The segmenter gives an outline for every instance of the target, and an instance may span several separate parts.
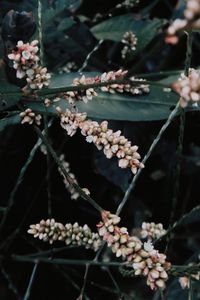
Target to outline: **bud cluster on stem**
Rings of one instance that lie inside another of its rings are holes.
[[[40,114],[36,114],[29,108],[27,108],[27,109],[19,114],[19,116],[20,116],[22,120],[21,121],[22,124],[26,123],[31,124],[36,123],[34,124],[40,125],[41,123],[42,116]]]
[[[153,240],[158,239],[164,235],[166,234],[166,230],[163,228],[163,224],[159,223],[157,224],[153,222],[150,223],[144,222],[142,224],[141,233],[140,231],[141,238],[146,239],[149,241]]]
[[[91,249],[97,251],[100,247],[102,243],[101,239],[97,233],[92,232],[88,225],[80,226],[77,222],[73,224],[69,223],[64,225],[61,223],[57,222],[53,219],[49,219],[45,220],[41,220],[38,224],[30,225],[30,230],[29,228],[28,233],[33,235],[33,236],[51,244],[57,241],[62,241],[66,243],[66,245],[84,246],[87,249]]]
[[[176,36],[178,32],[186,30],[198,29],[199,31],[200,27],[200,0],[187,0],[186,3],[186,7],[184,11],[184,15],[185,19],[175,19],[169,27],[168,26],[167,33],[166,42],[174,44],[176,44],[179,40],[177,36]]]
[[[190,67],[188,76],[181,74],[181,76],[178,81],[173,84],[173,88],[180,94],[180,102],[179,102],[181,107],[186,107],[189,103],[193,104],[197,104],[198,101],[200,101],[200,75],[199,71],[192,68],[191,69]]]
[[[136,50],[137,40],[137,38],[135,34],[131,31],[126,31],[128,32],[125,32],[121,41],[124,45],[124,46],[121,52],[123,60],[124,59],[128,56],[126,55],[128,55],[132,52]]]
[[[72,86],[81,86],[95,84],[103,83],[104,82],[109,84],[99,87],[101,91],[106,92],[113,93],[117,92],[121,93],[126,92],[135,95],[146,93],[149,93],[149,85],[145,84],[145,79],[137,79],[133,77],[130,78],[130,83],[110,83],[108,82],[124,79],[128,71],[119,69],[118,71],[110,71],[94,77],[88,77],[88,78],[83,75],[79,78],[75,78],[73,81]],[[87,88],[89,89],[84,89],[80,91],[71,91],[60,93],[59,96],[63,98],[73,105],[78,101],[82,101],[86,103],[94,97],[98,95],[96,90],[93,88]],[[134,84],[134,80],[141,81],[141,83]],[[133,84],[130,84],[132,80]],[[137,42],[134,42],[134,46],[135,44]],[[133,44],[131,47],[133,48]]]
[[[168,277],[167,271],[170,269],[171,265],[170,263],[166,261],[166,255],[160,253],[156,250],[154,248],[150,241],[146,242],[143,244],[140,239],[134,236],[130,236],[126,228],[117,226],[120,221],[120,217],[116,215],[112,214],[108,211],[102,211],[102,220],[97,226],[99,233],[107,243],[109,247],[111,247],[112,252],[116,254],[117,257],[121,257],[125,260],[132,265],[136,275],[142,275],[147,277],[147,285],[152,289],[165,288],[165,282],[167,281]]]
[[[20,79],[26,77],[26,80],[27,84],[23,89],[24,92],[26,92],[30,89],[33,90],[40,89],[44,86],[48,86],[49,85],[49,81],[51,77],[49,73],[47,73],[47,68],[43,68],[40,64],[40,60],[38,54],[39,49],[38,46],[38,42],[39,41],[35,40],[30,43],[23,43],[23,41],[18,41],[16,47],[17,48],[12,50],[12,53],[8,54],[8,58],[13,61],[13,68],[16,69],[16,77]]]
[[[68,109],[64,112],[57,106],[57,111],[59,114],[61,122],[61,126],[66,130],[68,135],[73,136],[76,132],[78,128],[81,130],[81,134],[86,137],[86,141],[90,143],[94,143],[99,150],[103,150],[104,153],[108,159],[115,157],[119,159],[118,164],[120,168],[131,168],[132,173],[135,174],[138,168],[144,168],[144,165],[139,161],[140,157],[139,153],[137,151],[139,146],[132,146],[130,141],[122,135],[120,130],[115,132],[108,128],[108,122],[104,121],[99,124],[98,122],[90,120],[86,120],[86,113],[74,113]]]

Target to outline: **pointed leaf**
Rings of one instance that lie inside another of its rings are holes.
[[[20,116],[18,115],[20,114],[14,114],[12,115],[7,117],[0,120],[0,132],[2,132],[7,126],[19,124],[21,120]]]
[[[119,93],[111,94],[98,90],[98,95],[86,104],[82,102],[77,103],[78,110],[82,112],[87,112],[88,116],[92,118],[112,120],[131,121],[149,121],[166,119],[179,100],[179,96],[172,91],[168,92],[164,91],[162,86],[150,86],[150,93],[142,95],[133,95],[126,93]],[[48,93],[48,89],[70,87],[74,78],[80,77],[80,74],[74,73],[68,74],[55,74],[52,78],[49,88],[44,91]],[[40,103],[30,103],[29,107],[39,111],[45,111],[44,105]],[[65,100],[60,100],[62,101],[55,103],[64,109],[70,106],[68,104]],[[85,77],[91,77],[97,74],[93,72],[85,72]],[[55,109],[49,107],[48,112],[55,112]],[[192,107],[187,110],[199,110],[199,108]]]
[[[135,33],[138,40],[136,49],[135,53],[139,52],[147,46],[159,32],[159,28],[160,30],[166,21],[158,19],[148,20],[134,20],[133,14],[127,14],[125,15],[117,16],[109,19],[98,24],[94,26],[91,30],[97,39],[106,39],[119,42],[121,41],[125,32],[129,31],[133,31]]]

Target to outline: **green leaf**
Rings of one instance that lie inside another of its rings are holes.
[[[20,114],[16,114],[16,113],[0,120],[0,132],[2,132],[7,126],[19,124],[21,120],[20,116],[18,115]]]
[[[173,92],[164,92],[162,87],[152,86],[151,85],[149,94],[141,95],[132,95],[124,93],[122,94],[118,93],[112,94],[98,91],[98,95],[86,104],[80,101],[77,105],[79,111],[83,112],[87,112],[88,116],[92,118],[105,119],[111,120],[132,121],[146,121],[159,120],[167,118],[179,99],[178,95]],[[69,87],[71,84],[73,79],[81,76],[76,73],[71,73],[69,74],[54,75],[51,82],[49,89],[54,88],[58,88]],[[39,111],[45,111],[43,104],[39,103],[32,103],[30,107]],[[62,101],[55,103],[63,108],[69,107],[65,100],[60,100]],[[94,76],[95,73],[88,73],[90,72],[84,74],[88,77]],[[51,109],[49,111],[51,112],[56,111]]]
[[[109,19],[98,24],[94,26],[91,30],[97,39],[106,39],[118,42],[120,42],[125,32],[129,31],[133,31],[137,35],[138,41],[135,53],[137,53],[146,47],[153,39],[157,35],[159,31],[165,23],[165,20],[157,19],[149,20],[134,20],[133,14],[127,14],[125,15],[117,16]]]
[[[49,8],[49,4],[46,0],[43,4],[44,11],[43,20],[45,28],[50,23],[52,23],[52,19],[54,22],[57,18],[62,17],[63,17],[66,19],[67,14],[67,10],[73,12],[77,10],[81,4],[81,1],[79,0],[56,0],[55,2],[54,0],[54,5],[50,7]]]
[[[167,118],[171,111],[171,110],[176,104],[178,100],[178,96],[172,92],[169,93],[163,92],[163,89],[159,87],[151,87],[150,93],[146,95],[128,95],[116,93],[117,94],[101,93],[90,102],[86,105],[82,102],[78,104],[80,111],[86,111],[89,116],[101,119],[107,119],[129,121],[144,121],[159,120]]]
[[[9,83],[5,80],[1,79],[0,82],[0,111],[6,110],[14,106],[19,102],[20,98],[20,89],[16,86]]]
[[[161,83],[155,81],[154,85],[150,85],[150,93],[141,95],[134,95],[126,93],[119,93],[111,94],[97,90],[99,94],[86,104],[81,101],[76,104],[80,112],[86,112],[90,118],[113,120],[126,121],[149,121],[166,119],[179,100],[179,96],[172,91],[166,91],[160,86],[156,86],[156,83]],[[71,73],[67,74],[54,74],[51,81],[49,88],[42,90],[47,94],[52,89],[58,89],[56,93],[59,93],[59,89],[70,87],[74,78],[80,77],[80,74],[76,73]],[[46,112],[46,109],[42,103],[36,102],[28,105],[31,108],[39,112]],[[59,106],[63,109],[69,108],[68,102],[62,99],[54,105]],[[84,72],[85,77],[92,77],[98,74],[94,72]],[[188,107],[185,111],[194,111],[199,110],[199,107]],[[55,108],[48,108],[48,112],[55,113]]]

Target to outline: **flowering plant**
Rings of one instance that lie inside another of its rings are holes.
[[[8,197],[3,198],[0,210],[0,251],[3,279],[9,285],[5,293],[12,293],[15,298],[27,300],[33,295],[33,299],[45,298],[44,290],[34,286],[44,267],[44,274],[51,274],[48,299],[58,296],[61,276],[66,281],[60,288],[66,287],[69,299],[100,299],[96,292],[97,287],[106,298],[110,294],[119,299],[174,299],[174,294],[178,293],[181,300],[196,297],[200,291],[198,286],[200,270],[198,250],[199,242],[195,239],[196,228],[193,223],[200,221],[200,207],[195,197],[199,167],[199,137],[195,133],[199,127],[200,80],[198,56],[194,46],[197,39],[194,31],[199,29],[200,5],[199,0],[188,0],[180,7],[165,1],[154,1],[148,4],[138,0],[126,0],[116,4],[112,0],[106,13],[99,8],[101,13],[85,11],[86,1],[41,1],[24,1],[23,8],[6,1],[0,4],[2,37],[0,51],[2,59],[0,63],[0,90],[1,112],[0,128],[4,168],[4,174],[2,191],[11,191]],[[20,265],[32,264],[32,271],[21,268],[26,283],[19,283],[8,267],[14,262]],[[164,18],[156,5],[161,5],[164,12]],[[108,285],[105,281],[105,274],[111,280]],[[176,50],[181,56],[176,62]],[[64,299],[64,291],[59,298]],[[12,164],[14,172],[9,171]],[[10,150],[11,143],[14,150]]]

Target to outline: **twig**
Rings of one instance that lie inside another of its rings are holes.
[[[38,0],[38,37],[40,49],[40,57],[41,65],[44,65],[44,57],[43,40],[43,35],[42,18],[42,4],[41,0]]]
[[[65,265],[84,266],[88,264],[92,266],[104,266],[117,267],[122,266],[128,264],[125,262],[109,262],[89,260],[85,260],[61,259],[58,258],[56,259],[47,258],[43,257],[35,258],[25,256],[17,255],[12,255],[11,258],[12,260],[20,262],[38,263],[40,262],[50,264]],[[1,257],[1,259],[5,258],[6,257]]]
[[[78,71],[80,73],[87,67],[89,60],[93,53],[97,51],[103,42],[104,40],[102,39],[100,40],[99,40],[95,47],[89,52],[84,62],[83,63],[83,64]]]
[[[89,270],[90,264],[86,264],[84,276],[83,281],[83,283],[80,294],[78,298],[78,299],[82,299],[84,295],[85,289],[87,283],[87,279]]]
[[[83,296],[85,288],[87,282],[88,272],[89,274],[89,269],[91,265],[92,264],[87,264],[86,267],[84,275],[84,280],[83,285],[81,291],[81,293],[79,297],[81,298],[81,296]],[[100,248],[97,252],[93,260],[91,261],[93,262],[97,262],[103,250],[105,245],[106,245],[106,242],[102,242],[102,244]]]
[[[38,265],[38,263],[36,262],[33,268],[33,269],[30,279],[25,295],[23,299],[23,300],[27,300],[29,299],[32,287],[36,273]]]
[[[61,93],[69,91],[82,91],[91,88],[96,88],[110,85],[115,84],[130,84],[133,86],[140,84],[141,84],[141,81],[136,79],[134,81],[127,78],[122,78],[124,79],[111,80],[103,82],[96,83],[84,85],[79,84],[81,85],[74,86],[72,85],[64,87],[56,88],[44,88],[40,90],[37,91],[37,95],[39,96],[56,95],[60,93]],[[172,87],[170,86],[161,82],[151,81],[147,81],[146,79],[145,84],[146,84],[154,86],[165,87]],[[0,93],[4,95],[5,96],[12,96],[16,95],[23,96],[23,92],[4,92],[0,90]]]
[[[51,188],[51,157],[49,152],[47,148],[47,155],[46,159],[47,165],[47,172],[46,176],[47,186],[48,206],[48,216],[51,217],[52,215],[52,205]],[[44,119],[45,135],[48,141],[49,141],[49,132],[48,127],[47,116],[45,115],[43,119]]]
[[[185,130],[185,109],[183,108],[182,107],[180,117],[180,121],[179,134],[177,151],[176,153],[177,159],[175,171],[175,175],[174,182],[175,180],[174,186],[172,200],[172,205],[170,218],[169,225],[170,227],[174,220],[175,212],[178,200],[178,196],[180,185],[181,162],[181,158],[183,150],[184,128]],[[189,76],[189,69],[191,64],[192,48],[192,32],[188,32],[190,33],[187,33],[187,47],[185,63],[185,71],[184,69],[185,76]],[[166,247],[166,251],[168,247],[171,235],[169,233],[168,237],[168,241]]]
[[[66,280],[70,282],[73,287],[78,291],[80,292],[80,288],[79,285],[77,285],[71,277],[71,273],[70,276],[64,271],[66,270],[63,270],[61,266],[57,266],[56,264],[51,266],[53,267],[52,268],[57,272],[63,276]],[[39,253],[42,253],[46,251],[44,251],[42,252],[41,249],[37,246],[36,248],[35,244],[34,244],[23,235],[22,234],[22,238],[33,247],[39,251]],[[88,300],[89,300],[89,299],[86,294],[85,292],[85,299]]]
[[[80,195],[85,200],[91,204],[94,208],[100,212],[103,210],[97,203],[80,188],[74,181],[70,176],[64,167],[62,163],[56,153],[48,142],[46,138],[38,127],[34,125],[34,128],[36,132],[48,150],[51,154],[54,160],[63,173],[70,185],[74,187],[75,189]]]
[[[123,294],[119,287],[119,286],[111,272],[109,268],[107,267],[106,266],[106,271],[108,274],[114,285],[114,287],[115,287],[120,300],[124,299],[123,298]]]
[[[200,205],[199,205],[195,207],[191,210],[191,211],[185,214],[170,227],[168,229],[164,235],[158,239],[153,242],[155,243],[162,240],[163,239],[167,236],[179,226],[184,222],[184,220],[194,213],[194,212],[199,210],[200,212]]]
[[[28,168],[34,157],[37,150],[41,144],[41,140],[39,138],[38,140],[32,149],[27,160],[26,161],[24,165],[20,171],[20,173],[18,177],[15,185],[10,195],[6,209],[3,213],[3,215],[0,224],[0,233],[1,233],[5,223],[10,210],[14,204],[14,198],[18,189],[22,182],[24,178],[26,172]],[[49,122],[48,126],[52,126],[50,125],[53,123]]]
[[[179,101],[176,106],[169,116],[167,120],[160,130],[160,131],[157,136],[154,140],[147,153],[144,157],[142,161],[142,162],[144,165],[152,153],[154,149],[160,140],[163,134],[174,118],[179,110]],[[139,169],[135,176],[133,178],[131,183],[126,191],[124,196],[122,200],[117,209],[116,214],[119,215],[129,198],[130,194],[133,190],[135,186],[136,182],[140,175],[142,171],[142,169]]]
[[[10,276],[5,269],[1,263],[1,272],[8,284],[8,288],[14,293],[18,300],[22,299],[21,298],[18,291],[17,290]]]
[[[189,279],[189,285],[188,296],[188,300],[193,300],[193,294],[192,279],[190,274]]]

